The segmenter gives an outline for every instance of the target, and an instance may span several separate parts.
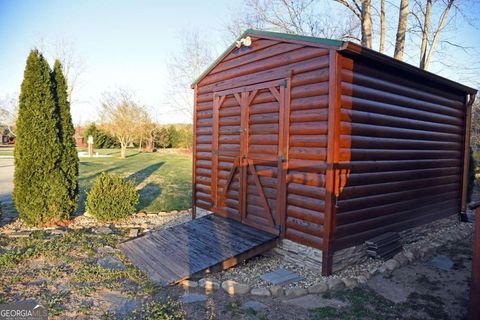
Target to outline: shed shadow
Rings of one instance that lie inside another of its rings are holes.
[[[129,180],[134,181],[135,184],[138,185],[144,181],[149,177],[157,170],[162,166],[163,166],[165,162],[161,161],[162,162],[155,163],[136,172],[127,177],[126,180]]]
[[[140,201],[138,207],[137,205],[137,210],[141,211],[144,210],[152,204],[157,197],[161,194],[162,190],[159,184],[155,183],[148,183],[141,189],[138,192],[140,196]]]

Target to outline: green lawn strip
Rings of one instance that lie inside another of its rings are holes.
[[[145,153],[130,149],[128,151],[126,160],[118,158],[119,150],[113,149],[106,150],[98,150],[99,154],[109,154],[113,157],[103,158],[81,158],[80,169],[80,205],[79,212],[84,211],[84,204],[86,197],[86,193],[89,189],[93,181],[100,173],[105,171],[125,177],[134,181],[140,194],[140,202],[137,208],[141,211],[153,212],[181,210],[191,207],[191,156],[187,154]]]

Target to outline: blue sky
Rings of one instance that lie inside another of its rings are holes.
[[[0,97],[19,92],[26,58],[30,49],[40,43],[41,39],[47,43],[68,39],[74,43],[75,50],[85,63],[85,71],[82,75],[77,94],[79,102],[74,105],[72,111],[75,122],[91,120],[95,118],[101,92],[119,87],[125,87],[135,91],[137,96],[142,102],[157,108],[167,108],[162,104],[165,84],[167,80],[166,60],[176,52],[180,43],[179,36],[182,30],[197,28],[210,39],[218,38],[222,31],[225,20],[236,1],[209,0],[207,5],[201,1],[176,0],[164,1],[84,1],[0,1]],[[175,117],[168,120],[175,121]]]
[[[166,62],[178,49],[182,30],[197,29],[213,47],[213,52],[221,52],[225,43],[221,38],[226,34],[224,29],[234,12],[241,7],[243,0],[168,0],[102,1],[84,0],[80,1],[30,0],[0,0],[0,98],[8,95],[18,94],[23,75],[26,58],[30,49],[41,42],[52,43],[65,39],[73,43],[77,54],[81,57],[85,64],[85,71],[82,75],[76,93],[78,102],[73,105],[72,112],[75,123],[91,121],[96,118],[101,93],[119,87],[123,87],[133,90],[142,102],[156,109],[161,122],[175,122],[185,119],[171,112],[165,104],[165,86],[168,80]],[[437,57],[437,61],[430,67],[432,71],[472,86],[473,80],[460,75],[457,71],[456,64],[463,66],[470,64],[470,57],[460,49],[449,48],[450,58]],[[480,31],[461,22],[457,23],[462,31],[451,37],[457,42],[475,48],[477,63],[479,56]],[[473,2],[472,8],[479,12],[480,3]],[[391,16],[391,24],[396,25],[396,13]],[[480,67],[473,74],[480,74]],[[407,44],[407,52],[411,49]]]

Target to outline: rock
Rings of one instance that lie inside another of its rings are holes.
[[[328,289],[332,291],[343,289],[345,286],[344,282],[341,280],[337,278],[332,278],[327,281]]]
[[[113,254],[115,253],[115,249],[109,246],[103,246],[105,247],[101,247],[97,249],[97,253],[102,254]]]
[[[149,229],[150,227],[148,224],[144,223],[140,225],[140,228],[145,229]]]
[[[47,284],[47,280],[45,279],[38,279],[36,280],[31,281],[30,280],[29,285],[36,286],[43,286]]]
[[[308,294],[308,293],[307,289],[298,287],[294,287],[296,288],[289,288],[285,290],[285,296],[288,297],[299,297]]]
[[[61,235],[65,234],[65,231],[60,229],[54,229],[50,231],[50,234],[53,235]]]
[[[406,250],[404,251],[404,255],[408,260],[409,262],[413,262],[415,259],[415,257],[412,251],[408,250]]]
[[[106,234],[111,234],[113,233],[112,229],[111,229],[108,227],[99,227],[94,229],[94,233],[99,234],[108,235]]]
[[[227,280],[222,282],[222,287],[228,294],[233,295],[242,295],[247,294],[250,290],[250,286],[246,284],[236,282],[236,281],[231,280]]]
[[[283,297],[285,294],[284,290],[281,286],[277,285],[270,287],[270,291],[273,296],[278,297]]]
[[[269,289],[261,287],[256,287],[258,288],[252,288],[250,292],[251,295],[256,296],[262,296],[264,297],[271,296]]]
[[[325,283],[320,283],[309,287],[308,289],[308,293],[313,294],[317,294],[324,293],[328,291],[328,285]]]
[[[399,266],[403,266],[407,265],[409,261],[408,259],[402,251],[394,256],[394,258],[399,264]]]
[[[125,270],[126,268],[118,259],[112,256],[109,256],[102,258],[97,261],[97,264],[106,269],[119,270]]]
[[[383,277],[383,275],[377,275],[368,281],[368,286],[377,293],[387,299],[395,303],[401,303],[405,302],[410,294],[413,290],[405,287],[392,281],[389,279]]]
[[[99,300],[105,302],[107,305],[108,311],[118,314],[128,314],[141,307],[142,303],[141,299],[131,299],[121,294],[121,292],[115,291],[106,290],[102,290],[99,294]]]
[[[349,303],[342,301],[334,299],[325,299],[318,296],[309,294],[304,296],[291,299],[282,300],[282,302],[299,307],[305,309],[313,309],[329,307],[334,308],[339,308],[348,307]]]
[[[139,229],[135,228],[134,229],[130,229],[128,237],[129,236],[130,238],[134,238],[137,237],[139,233]]]
[[[145,217],[148,215],[144,212],[139,212],[135,215],[138,217]]]
[[[384,264],[387,270],[392,271],[399,267],[399,263],[394,259],[390,259],[386,261],[385,264]]]
[[[452,269],[454,264],[452,260],[449,257],[441,255],[442,256],[437,256],[431,259],[427,264],[428,265],[442,270],[446,270],[447,271]]]
[[[254,312],[258,312],[262,311],[268,307],[264,304],[258,301],[252,300],[245,302],[241,307],[240,309],[242,310],[246,310],[250,309],[256,311]]]
[[[186,304],[190,303],[203,302],[207,300],[209,298],[205,295],[201,294],[188,293],[190,294],[185,294],[180,297],[179,301]]]
[[[178,284],[184,288],[196,288],[198,287],[198,283],[196,281],[188,280],[184,280],[182,281]]]
[[[24,238],[31,237],[29,236],[33,233],[30,231],[15,231],[17,232],[13,232],[8,235],[11,238]]]
[[[84,300],[80,303],[80,306],[85,308],[89,308],[94,306],[94,299],[90,298],[88,298]]]
[[[367,272],[372,276],[376,275],[379,271],[378,268],[375,267],[371,269]]]
[[[88,212],[84,212],[84,214],[82,214],[86,217],[90,217],[88,218],[93,217],[89,212]]]
[[[359,284],[363,284],[367,283],[368,279],[365,275],[361,275],[357,277],[357,280]]]
[[[354,278],[347,278],[343,279],[343,281],[345,285],[345,287],[349,289],[354,288],[358,285],[358,281]]]
[[[299,281],[304,279],[303,277],[295,273],[283,268],[281,268],[275,271],[266,273],[261,275],[260,277],[261,279],[274,285],[283,285]]]
[[[55,287],[60,291],[65,292],[69,292],[71,291],[71,287],[67,285],[63,284],[59,284]]]
[[[220,286],[219,283],[213,280],[203,278],[199,280],[198,283],[200,287],[205,289],[208,293],[209,292],[219,289]]]
[[[384,263],[383,265],[382,265],[378,268],[378,272],[380,273],[384,273],[388,270],[387,269],[385,265]]]

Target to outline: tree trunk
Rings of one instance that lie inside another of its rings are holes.
[[[138,151],[142,151],[143,136],[141,136],[139,140],[139,146]]]
[[[420,52],[420,59],[419,66],[421,69],[425,69],[426,58],[427,50],[427,44],[430,27],[430,18],[431,14],[432,0],[427,0],[426,9],[425,13],[423,31],[422,36],[422,40]]]
[[[396,38],[395,48],[394,53],[394,58],[399,60],[403,60],[403,56],[405,45],[406,32],[407,28],[407,23],[409,11],[409,0],[400,0],[399,18],[398,23]]]
[[[150,136],[147,140],[146,146],[145,150],[148,152],[153,152],[154,147],[153,146],[154,144],[153,139],[154,141],[153,136]]]
[[[127,144],[125,143],[121,143],[121,158],[126,158],[126,154]]]
[[[434,34],[434,37],[430,46],[423,69],[427,70],[430,62],[431,56],[438,41],[439,36],[444,27],[450,10],[453,4],[454,0],[449,0],[446,7],[443,12],[437,29]]]
[[[386,33],[385,16],[385,0],[381,0],[380,19],[380,37],[379,52],[382,53],[384,52],[385,42]]]
[[[362,45],[368,48],[372,48],[372,30],[371,9],[371,0],[362,0],[362,19],[361,23],[362,31]]]

